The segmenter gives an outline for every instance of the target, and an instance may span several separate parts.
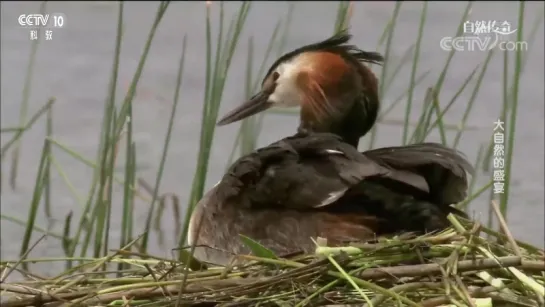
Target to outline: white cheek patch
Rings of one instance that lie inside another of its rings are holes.
[[[298,90],[295,86],[291,81],[281,80],[277,80],[277,85],[274,92],[269,96],[269,100],[273,102],[275,106],[282,107],[297,107],[301,105],[301,103],[299,99],[299,95]]]
[[[276,70],[280,76],[276,81],[276,86],[274,92],[269,96],[269,100],[273,102],[275,106],[284,107],[295,107],[300,106],[301,102],[299,98],[299,90],[296,85],[296,79],[297,75],[300,70],[296,63],[292,61],[284,63],[278,66]]]

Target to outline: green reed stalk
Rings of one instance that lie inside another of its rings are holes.
[[[37,52],[40,40],[37,39],[32,42],[29,58],[22,95],[22,99],[19,120],[19,125],[22,126],[25,124],[27,116],[30,97],[31,93],[32,85],[32,81],[34,73],[34,69]],[[15,145],[15,147],[12,156],[12,160],[10,172],[10,177],[9,181],[12,189],[16,189],[16,182],[21,146],[20,140]],[[40,8],[40,13],[45,15],[46,5],[46,1],[42,1]],[[38,29],[37,37],[41,37],[41,29]]]
[[[456,48],[452,48],[452,50],[450,51],[442,71],[441,70],[440,76],[436,83],[434,87],[437,93],[440,93],[446,77],[450,63],[456,52]],[[455,37],[463,35],[464,28],[463,26],[466,21],[473,4],[473,2],[469,1],[463,14],[460,20],[457,31]]]
[[[508,203],[510,188],[512,163],[515,141],[515,132],[517,115],[519,92],[522,64],[522,50],[518,49],[515,54],[515,65],[513,79],[513,92],[511,96],[512,101],[512,105],[509,122],[505,125],[509,127],[507,135],[505,170],[505,190],[501,197],[500,210],[507,221],[507,214],[506,214]],[[518,26],[517,35],[517,42],[523,42],[524,18],[525,1],[520,1],[519,6]]]
[[[50,221],[52,217],[51,210],[51,163],[47,163],[46,168],[44,172],[44,212],[46,216]],[[46,132],[47,138],[52,137],[53,133],[53,127],[52,110],[50,107],[47,112],[46,121]],[[48,140],[46,143],[47,159],[50,160],[52,155],[51,150],[51,144]]]
[[[126,123],[127,118],[128,105],[131,104],[136,92],[136,88],[141,75],[154,37],[159,24],[167,9],[170,1],[163,1],[158,5],[157,13],[149,34],[132,81],[126,96],[118,113],[115,107],[109,109],[107,104],[105,107],[105,114],[103,128],[103,137],[101,140],[101,153],[111,153],[110,158],[114,158],[116,149],[118,145],[120,135]],[[104,164],[98,162],[97,165],[104,169],[100,172],[105,175],[99,178],[113,178],[113,167],[105,169]],[[91,238],[91,233],[89,229],[82,245],[81,254],[85,255],[89,243]],[[98,206],[95,207],[91,215],[91,219],[90,223],[91,227],[96,220],[97,214],[105,216]],[[90,205],[93,196],[102,197],[102,193],[94,194],[93,192],[98,180],[93,182],[86,212],[90,209]],[[118,34],[116,38],[116,42],[120,42],[122,36],[118,25]],[[114,60],[114,71],[118,65]],[[111,148],[111,151],[107,151],[104,147]],[[103,154],[99,156],[105,161]],[[96,204],[99,204],[100,199],[99,197]],[[115,162],[110,159],[110,163]],[[101,220],[99,224],[104,224]],[[78,228],[78,233],[82,230]],[[107,181],[101,181],[102,184]]]
[[[502,110],[500,111],[499,118],[505,121],[507,117],[507,113],[509,109],[509,96],[513,90],[513,86],[508,87],[507,74],[508,76],[506,64],[504,62],[503,89],[502,95],[504,104],[503,102]],[[539,29],[541,29],[545,13],[539,15],[534,22],[531,30],[527,40],[528,44],[528,49],[533,45]],[[485,157],[485,161],[483,164],[483,170],[488,172],[490,165],[490,161],[492,157],[493,153],[493,137],[492,135],[489,145],[488,151]],[[521,67],[521,74],[523,73],[526,66],[529,55],[529,50],[523,56]],[[504,53],[504,61],[508,61],[508,55]]]
[[[385,82],[388,71],[391,49],[392,44],[397,20],[402,2],[397,0],[396,2],[392,16],[389,24],[388,35],[386,41],[386,46],[384,54],[384,61],[381,74],[379,88],[379,99],[383,100],[385,92]],[[373,148],[376,139],[377,129],[376,125],[372,128],[369,143],[369,149]]]
[[[48,236],[49,237],[57,239],[62,240],[63,236],[57,232],[51,231],[43,227],[35,225],[32,225],[32,231],[40,233]],[[28,222],[21,219],[3,214],[0,214],[0,219],[3,220],[11,222],[14,224],[24,227],[24,228],[28,227]]]
[[[86,206],[82,215],[81,220],[86,216],[90,209],[93,201],[93,196],[96,197],[94,207],[91,212],[89,223],[80,255],[86,255],[87,248],[90,243],[93,232],[93,226],[95,226],[93,255],[98,258],[104,252],[103,247],[107,254],[108,234],[111,208],[112,182],[113,173],[118,144],[115,135],[116,116],[115,97],[117,83],[121,45],[123,14],[123,3],[119,2],[119,6],[115,52],[107,98],[104,107],[104,114],[97,163],[99,167],[95,169],[93,181]],[[79,236],[83,228],[80,224],[76,233],[76,242],[79,241]],[[98,189],[95,195],[94,191],[98,183]],[[70,256],[73,255],[71,250]]]
[[[205,88],[205,99],[203,109],[200,144],[196,170],[192,186],[186,214],[183,232],[180,234],[179,241],[180,246],[185,244],[187,234],[187,228],[189,219],[194,206],[202,197],[207,173],[211,147],[212,143],[220,104],[227,75],[233,55],[246,20],[251,2],[243,2],[232,25],[232,31],[228,31],[228,35],[225,39],[225,47],[223,47],[223,19],[224,13],[223,2],[220,2],[219,34],[218,35],[214,69],[212,70],[211,36],[210,7],[207,5],[206,30],[207,51],[206,62],[206,68],[207,74]]]
[[[106,121],[106,128],[104,137],[106,141],[103,149],[101,166],[99,178],[99,187],[93,212],[92,217],[96,224],[94,240],[94,251],[93,255],[97,258],[101,256],[102,247],[106,248],[106,253],[102,255],[107,255],[108,239],[108,233],[112,200],[112,192],[113,182],[111,178],[113,174],[117,150],[117,144],[114,137],[115,133],[116,116],[117,112],[114,103],[114,99],[111,98],[111,102],[107,104],[107,112],[110,120]],[[91,232],[88,232],[88,237],[91,237]]]
[[[445,145],[448,143],[447,142],[444,125],[441,114],[443,113],[440,106],[439,100],[438,93],[434,92],[433,101],[433,108],[435,109],[436,113],[437,121],[439,129],[439,132],[441,140],[441,144]],[[430,125],[431,119],[431,117],[427,117],[426,125],[422,132],[424,132],[427,130],[431,124]],[[423,140],[425,140],[426,134],[425,136],[425,132],[423,135]]]
[[[473,176],[472,177],[468,186],[468,195],[472,195],[477,181],[477,173],[480,165],[482,164],[484,156],[484,147],[485,147],[483,143],[481,143],[478,150],[476,159],[474,164],[473,164],[475,171],[475,175]]]
[[[453,48],[449,53],[449,54],[439,78],[436,83],[433,89],[435,97],[439,97],[443,85],[452,60],[457,50]],[[432,104],[426,116],[424,121],[425,125],[424,127],[428,127],[431,120],[432,113],[434,110],[438,119],[438,127],[443,143],[446,139],[445,134],[445,130],[442,124],[440,119],[441,117],[439,108],[436,108],[434,104]],[[455,36],[458,37],[463,34],[463,25],[467,19],[472,6],[472,2],[468,2],[468,4],[461,19]]]
[[[424,105],[423,113],[419,121],[419,125],[415,129],[411,137],[411,142],[417,138],[423,141],[424,132],[429,125],[431,118],[433,112],[435,108],[433,103],[428,104],[430,105]],[[445,78],[447,74],[450,63],[455,54],[456,50],[453,48],[449,53],[448,57],[437,81],[435,85],[432,90],[433,95],[439,97]],[[466,21],[472,6],[472,2],[468,2],[464,12],[460,20],[455,37],[462,36],[464,28],[463,26]],[[438,127],[443,138],[444,134],[445,135],[443,126],[439,123]],[[440,111],[436,110],[437,115],[438,119],[440,115]],[[434,102],[432,96],[429,102]]]
[[[22,136],[25,131],[29,130],[40,117],[44,114],[50,116],[48,112],[52,107],[55,101],[55,97],[51,97],[45,105],[40,108],[22,128],[18,129],[13,137],[2,146],[1,150],[1,154],[2,160],[5,156],[5,155],[11,146],[15,144]],[[15,217],[9,216],[2,214],[0,219],[5,219],[19,224],[21,223],[16,222],[20,220]],[[44,191],[48,190],[47,185],[47,181],[44,185]],[[51,155],[47,152],[48,160],[51,160]],[[49,144],[46,144],[46,148],[48,148]],[[47,199],[46,201],[46,208],[47,206]],[[48,129],[46,126],[46,132]],[[34,229],[39,231],[37,228]],[[47,169],[46,172],[47,175]],[[47,210],[46,213],[47,216]]]
[[[126,146],[125,169],[125,181],[123,187],[123,202],[121,228],[120,249],[124,246],[128,245],[133,239],[134,232],[134,187],[136,183],[136,146],[133,140],[133,121],[132,104],[128,104],[127,113],[128,118],[126,128]],[[126,269],[130,266],[123,263],[118,264],[118,270]]]
[[[52,138],[47,138],[51,143],[78,161],[91,168],[94,170],[99,168],[98,164],[90,159],[85,157],[78,153],[73,149],[62,143]],[[73,186],[69,181],[65,173],[60,166],[52,156],[53,163],[57,169],[60,175],[64,177],[64,181],[77,199],[82,202],[83,197],[80,197]],[[144,201],[150,201],[152,198],[147,197],[140,191],[133,186],[130,187],[134,194],[134,196]],[[116,183],[123,186],[125,181],[119,176],[114,176],[113,178]],[[84,208],[85,208],[85,205],[80,205]]]
[[[240,130],[242,131],[241,140],[241,155],[248,153],[255,148],[255,142],[257,141],[257,137],[255,133],[255,116],[252,116],[243,120],[240,126]],[[248,52],[246,66],[246,75],[244,85],[244,92],[245,97],[251,97],[252,93],[251,83],[252,79],[253,62],[254,54],[254,43],[253,36],[250,36],[248,43]],[[279,27],[277,26],[275,30]]]
[[[234,161],[236,149],[240,146],[240,155],[244,155],[250,152],[256,148],[257,140],[261,131],[264,118],[269,111],[243,120],[236,137],[235,142],[228,159],[227,166],[231,165]],[[250,73],[254,70],[247,65],[246,78],[246,84],[250,84],[249,88],[245,88],[246,93],[246,97],[250,97],[252,93],[256,92],[261,83],[266,66],[265,66],[269,61],[273,46],[277,40],[279,29],[282,24],[281,20],[279,20],[273,31],[273,32],[267,46],[266,51],[255,78]],[[295,3],[289,1],[286,19],[283,29],[283,33],[280,37],[280,41],[278,45],[277,59],[283,52],[295,7]],[[253,55],[249,55],[248,60],[253,59]]]
[[[179,64],[176,87],[174,92],[173,103],[170,115],[167,131],[163,145],[163,150],[158,171],[157,170],[155,186],[153,193],[153,197],[150,205],[146,221],[144,232],[142,239],[141,248],[140,252],[144,252],[147,250],[147,246],[149,235],[149,231],[151,227],[151,222],[157,198],[163,173],[170,141],[176,113],[177,106],[179,101],[180,94],[180,90],[183,80],[183,72],[185,60],[186,44],[186,36],[184,36],[183,41],[182,51]]]
[[[499,120],[505,123],[508,114],[509,108],[509,91],[508,93],[509,85],[509,55],[507,50],[504,50],[503,55],[503,65],[502,88],[502,107],[499,114],[498,119]],[[490,169],[490,164],[493,154],[494,146],[494,142],[493,131],[488,144],[488,150],[483,165],[483,171],[487,173]],[[489,210],[490,216],[494,213],[490,206]],[[490,176],[493,177],[493,174]]]
[[[494,216],[494,212],[493,207],[494,206],[490,205],[487,208],[487,219],[486,223],[487,227],[492,228],[494,228],[494,220],[495,222]],[[493,174],[490,174],[491,187],[489,191],[488,202],[489,203],[491,203],[495,198],[495,196],[493,184],[494,183]]]
[[[288,2],[288,9],[286,18],[286,22],[284,23],[284,27],[283,32],[280,38],[277,46],[277,50],[276,57],[280,58],[285,51],[285,47],[288,35],[289,30],[291,29],[291,25],[295,8],[295,2]],[[263,120],[267,113],[271,113],[266,111],[266,113],[258,114],[257,117],[256,126],[255,130],[257,131],[256,136],[260,136],[259,135],[262,129]],[[260,67],[260,72],[258,76],[263,74],[265,67],[264,65],[266,60],[262,62],[263,67]],[[255,80],[254,88],[257,88],[259,79]],[[267,52],[267,58],[269,57]]]
[[[405,65],[411,63],[410,59],[411,57],[414,53],[415,45],[413,44],[406,49],[402,55],[399,61],[393,69],[391,69],[392,73],[388,75],[388,78],[382,81],[385,85],[384,88],[384,92],[387,93],[390,89],[392,85],[399,73]]]
[[[431,112],[435,106],[433,102],[435,98],[436,94],[433,88],[429,87],[426,92],[425,99],[424,98],[423,108],[420,115],[417,126],[416,126],[410,139],[410,143],[418,143],[423,142],[425,137],[424,132],[428,126]]]
[[[413,94],[415,87],[415,79],[419,61],[420,51],[422,39],[424,31],[424,27],[426,22],[427,10],[428,2],[423,2],[419,26],[417,39],[416,44],[416,49],[414,53],[411,72],[408,92],[407,103],[405,113],[405,121],[403,131],[402,144],[405,145],[407,144],[408,132],[408,124],[410,120],[410,116],[412,108]]]
[[[5,128],[0,128],[0,133],[11,133],[18,132],[24,130],[24,128],[22,127],[3,127]]]
[[[22,137],[23,133],[31,128],[42,115],[47,114],[47,112],[52,106],[55,102],[55,98],[50,98],[47,103],[38,110],[24,126],[16,131],[12,138],[3,145],[0,150],[0,156],[2,160],[10,148]]]
[[[235,145],[228,159],[228,165],[232,164],[236,147],[241,143],[241,155],[247,154],[256,148],[256,142],[262,127],[263,119],[267,113],[275,113],[279,110],[271,110],[271,111],[248,118],[243,120],[235,141]],[[264,65],[268,62],[269,57],[276,39],[281,22],[279,21],[274,30],[266,50],[265,55],[252,86],[250,92],[246,86],[246,97],[250,97],[253,92],[257,91],[259,83],[262,77],[265,67]],[[350,1],[341,1],[338,6],[337,13],[337,18],[335,23],[334,34],[348,27],[350,20],[351,6]],[[280,57],[283,50],[287,36],[287,32],[291,23],[294,9],[294,3],[289,3],[289,7],[284,28],[284,32],[280,40],[277,57]],[[252,79],[251,71],[254,71],[247,65],[246,78],[247,82]],[[290,110],[289,115],[298,115],[297,110]],[[253,55],[249,55],[248,60],[253,59]]]
[[[47,140],[45,140],[42,149],[42,153],[38,170],[36,177],[34,189],[31,202],[28,214],[27,224],[21,245],[20,256],[21,258],[27,253],[32,235],[33,230],[44,187],[44,179],[45,171],[49,162],[48,156],[48,152],[46,149]],[[28,265],[23,263],[23,268],[28,271]]]
[[[122,130],[125,125],[125,121],[127,117],[127,112],[128,104],[132,103],[133,98],[136,94],[136,89],[144,68],[150,48],[151,48],[152,42],[158,27],[162,19],[168,8],[170,1],[161,1],[158,7],[155,19],[150,31],[141,56],[136,70],[122,105],[121,104],[120,108],[115,129],[115,138],[118,138]]]
[[[288,2],[288,6],[286,14],[286,22],[284,23],[282,35],[280,36],[280,40],[277,46],[276,55],[277,58],[281,57],[281,56],[285,51],[286,44],[289,32],[291,28],[291,24],[293,19],[293,15],[296,10],[295,2]]]
[[[377,122],[381,122],[384,121],[386,116],[400,103],[401,103],[404,98],[407,97],[410,88],[407,88],[406,90],[395,99],[393,101],[391,104],[381,110],[377,119]],[[414,83],[415,88],[422,83],[429,74],[430,70],[426,71],[426,72],[419,74]],[[404,125],[404,123],[401,124]]]
[[[432,131],[439,123],[439,122],[444,116],[459,97],[464,91],[467,86],[473,78],[479,66],[477,64],[477,66],[469,75],[465,80],[458,90],[453,96],[449,102],[445,107],[440,113],[438,117],[429,127],[426,133],[424,138],[428,136]]]
[[[334,32],[334,34],[339,32],[347,28],[348,28],[350,20],[350,15],[349,17],[351,5],[350,1],[339,1],[339,4],[337,10],[337,15],[335,23]]]
[[[70,237],[71,226],[72,222],[73,213],[74,212],[70,211],[66,215],[64,221],[63,230],[63,234],[61,240],[61,245],[65,254],[69,254],[71,246],[73,242],[71,238]],[[71,263],[67,261],[65,264],[66,268],[66,269],[70,269],[71,265]]]
[[[125,182],[124,186],[123,209],[122,213],[120,247],[121,248],[129,243],[132,239],[132,221],[133,215],[132,210],[132,191],[129,187],[134,186],[135,168],[136,161],[134,159],[135,152],[134,151],[135,146],[132,139],[132,135],[133,131],[132,126],[132,104],[129,103],[127,109],[126,138]],[[115,109],[115,101],[121,50],[123,30],[123,20],[124,4],[119,2],[117,29],[113,64],[109,92],[109,104]],[[109,193],[110,205],[108,215],[108,227],[104,237],[106,241],[109,237],[109,230],[111,210],[111,195],[113,187],[113,175],[117,153],[120,144],[116,140],[109,177],[110,186]],[[108,255],[107,242],[103,250],[103,254]]]
[[[468,102],[461,121],[460,124],[461,129],[456,135],[452,147],[456,149],[458,145],[469,115],[470,114],[479,92],[480,88],[488,67],[488,65],[494,54],[494,49],[488,50],[488,52],[483,65],[480,73],[476,81],[475,86]]]
[[[75,252],[76,244],[79,240],[85,224],[87,232],[80,253],[85,256],[90,239],[92,228],[95,221],[95,218],[88,219],[88,213],[90,212],[96,187],[100,178],[103,187],[105,183],[105,163],[107,156],[109,143],[108,136],[111,130],[112,111],[114,111],[115,87],[117,80],[117,74],[119,62],[119,57],[120,49],[122,28],[121,30],[122,21],[123,3],[120,1],[117,29],[116,46],[109,88],[109,96],[104,108],[104,114],[97,159],[97,163],[98,167],[94,169],[92,182],[88,195],[87,200],[78,224],[74,239],[72,241],[72,246],[69,248],[67,256],[72,257]],[[98,254],[100,247],[95,246],[95,254]],[[102,236],[96,238],[98,242],[101,242]],[[99,195],[96,199],[100,200],[103,195]],[[67,267],[71,267],[71,262],[69,262]],[[85,219],[89,223],[82,223]]]
[[[264,74],[265,66],[269,59],[273,47],[278,35],[281,24],[281,21],[278,21],[269,40],[265,53],[258,70],[256,77],[254,79],[252,74],[253,68],[253,60],[254,56],[253,51],[253,38],[250,38],[248,53],[248,57],[246,73],[245,92],[245,97],[251,97],[252,93],[257,91]],[[241,133],[240,142],[240,155],[244,155],[252,151],[256,148],[257,139],[260,131],[257,129],[264,117],[259,115],[247,118],[243,120],[239,131]],[[235,141],[235,146],[238,144]]]

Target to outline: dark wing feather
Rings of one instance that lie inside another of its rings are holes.
[[[389,170],[381,166],[365,156],[333,134],[321,133],[314,133],[310,135],[298,135],[286,138],[243,157],[233,164],[221,181],[217,189],[218,197],[225,200],[234,200],[242,206],[255,208],[264,207],[280,207],[298,209],[306,209],[324,206],[332,203],[339,198],[351,187],[368,177],[388,176]]]
[[[430,201],[439,205],[444,206],[460,202],[467,197],[467,190],[468,186],[467,173],[473,174],[474,170],[470,163],[458,152],[452,149],[436,143],[422,143],[405,146],[388,147],[371,150],[364,152],[365,155],[378,163],[384,164],[394,169],[410,171],[424,177],[429,187],[429,193]]]
[[[433,201],[427,196],[437,194],[448,200],[450,186],[440,185],[451,179],[457,187],[456,191],[465,193],[467,185],[464,169],[470,169],[470,164],[453,151],[440,145],[432,144],[422,144],[399,147],[382,148],[362,153],[333,134],[321,133],[311,133],[292,136],[263,148],[243,157],[233,164],[216,188],[216,200],[222,205],[237,206],[248,209],[258,209],[268,211],[286,209],[285,215],[302,210],[311,210],[307,214],[320,214],[336,216],[348,223],[354,223],[354,232],[364,226],[355,221],[359,218],[372,217],[379,226],[373,226],[374,230],[380,233],[400,231],[418,231],[442,229],[448,225],[447,214],[451,212],[462,215],[451,207]],[[440,182],[434,181],[434,172],[443,172],[444,180]],[[418,197],[414,190],[418,190],[426,197]],[[405,187],[396,186],[397,182]]]

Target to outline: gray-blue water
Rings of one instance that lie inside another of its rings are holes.
[[[188,45],[181,98],[160,192],[176,192],[182,201],[187,200],[195,170],[205,75],[205,2],[178,2],[172,4],[159,27],[148,58],[134,105],[134,138],[137,148],[138,176],[153,184],[155,180],[170,112],[183,36],[187,35]],[[39,46],[31,94],[29,116],[41,107],[51,95],[57,98],[54,108],[54,138],[89,159],[95,158],[113,56],[117,21],[117,5],[113,2],[49,2],[47,12],[62,12],[66,17],[64,28],[54,30],[51,41],[42,40]],[[531,44],[526,67],[521,80],[509,212],[509,225],[518,238],[543,246],[544,238],[544,31],[542,22],[535,39]],[[38,2],[1,2],[1,111],[2,127],[17,126],[25,74],[30,52],[29,30],[20,27],[16,18],[21,14],[38,13]],[[244,100],[244,78],[249,36],[254,37],[256,59],[260,62],[275,24],[286,14],[288,6],[282,2],[253,3],[230,70],[220,111],[220,115]],[[453,36],[466,4],[462,2],[431,2],[422,47],[419,74],[430,71],[415,93],[416,103],[412,121],[416,122],[427,87],[435,83],[449,54],[438,46],[442,37]],[[7,184],[11,157],[2,162],[3,183],[1,199],[1,214],[26,221],[45,132],[45,120],[41,119],[22,139],[22,152],[16,190],[12,191]],[[503,58],[498,50],[489,66],[467,124],[475,129],[463,134],[460,148],[474,162],[480,144],[488,141],[502,103]],[[82,206],[77,199],[86,199],[93,170],[56,148],[53,156],[77,192],[75,197],[55,168],[52,172],[52,209],[56,221],[50,230],[61,234],[64,217],[73,210],[76,225]],[[131,2],[125,4],[124,35],[120,67],[119,97],[123,97],[134,72],[157,7],[155,2]],[[294,17],[287,41],[287,49],[324,39],[332,33],[337,3],[305,2],[295,5]],[[374,49],[394,6],[393,2],[356,2],[350,31],[354,34],[354,43],[364,49]],[[408,1],[402,5],[395,34],[390,70],[396,66],[407,49],[416,42],[421,3]],[[467,77],[486,56],[486,52],[467,51],[456,53],[439,98],[442,106],[446,105]],[[224,170],[238,126],[234,124],[216,129],[206,188],[210,188],[219,178]],[[517,29],[518,4],[513,2],[481,2],[474,5],[469,20],[508,20]],[[265,145],[294,131],[298,118],[268,115],[258,145]],[[1,225],[1,258],[17,258],[24,229],[21,225],[3,219]],[[172,211],[167,209],[161,226],[166,233],[164,245],[160,245],[155,234],[151,235],[153,253],[170,257],[170,249],[176,245],[172,235],[174,227]],[[383,105],[388,105],[407,89],[410,73],[410,64],[402,69],[384,97]],[[377,147],[401,143],[402,126],[392,124],[379,124]],[[446,123],[457,124],[461,120],[475,83],[473,81],[445,117]],[[117,246],[119,237],[122,190],[116,186],[110,242]],[[32,252],[31,257],[62,256],[59,240],[49,237]],[[527,2],[525,34],[529,32],[534,20],[543,14],[543,3]],[[137,200],[135,212],[137,230],[143,227],[149,203]],[[477,218],[486,218],[488,192],[472,206]],[[403,121],[404,104],[400,104],[386,117],[391,121]],[[37,218],[37,226],[45,228],[50,224],[41,209]],[[226,20],[230,20],[239,4],[228,2]],[[212,2],[215,32],[217,29],[218,3]],[[123,149],[120,153],[118,176],[122,176]],[[476,186],[484,185],[489,177],[481,177]],[[9,139],[8,134],[2,134],[2,145]],[[451,131],[447,134],[451,142],[456,134]],[[40,237],[40,232],[34,232],[33,241]],[[49,266],[42,269],[51,273],[54,269]],[[429,140],[440,140],[435,133]]]

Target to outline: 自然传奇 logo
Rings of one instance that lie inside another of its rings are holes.
[[[501,50],[513,51],[518,50],[528,50],[527,42],[514,40],[511,36],[518,31],[516,28],[512,28],[511,24],[507,21],[500,22],[493,20],[483,21],[466,21],[463,25],[463,35],[455,37],[445,37],[441,39],[440,44],[441,49],[448,51],[454,50],[457,51],[488,51],[498,47]]]

